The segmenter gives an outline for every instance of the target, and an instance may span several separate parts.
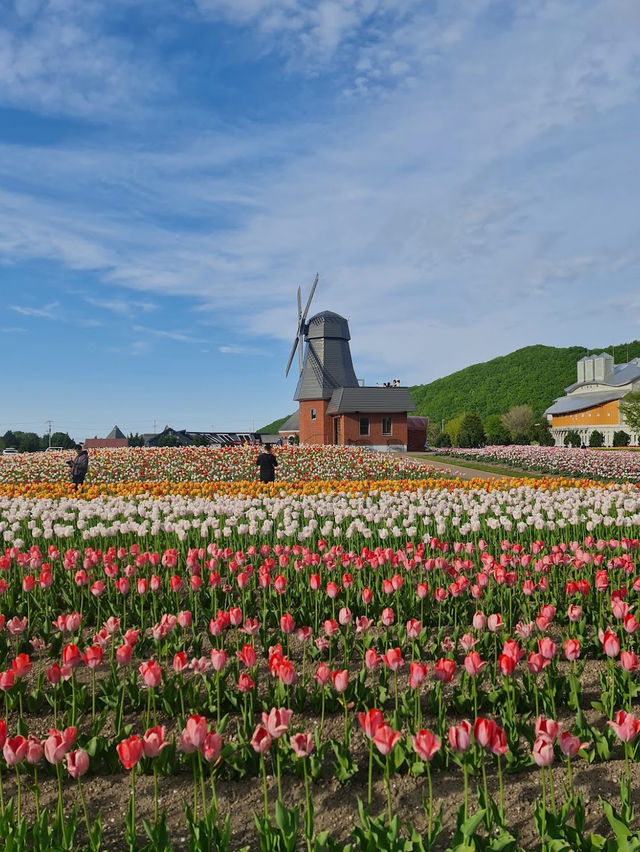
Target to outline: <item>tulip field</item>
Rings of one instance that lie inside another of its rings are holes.
[[[635,815],[640,756],[639,628],[640,570],[640,488],[635,484],[562,479],[458,481],[410,459],[348,449],[299,447],[279,449],[278,481],[265,487],[255,481],[255,448],[115,451],[91,454],[88,481],[76,493],[64,477],[66,454],[0,459],[0,843],[9,852],[28,850],[193,850],[457,852],[582,852],[640,850],[640,826]]]
[[[640,453],[635,449],[626,450],[618,449],[579,449],[567,447],[525,446],[514,445],[512,446],[489,446],[476,449],[448,448],[438,449],[438,455],[451,457],[453,465],[457,459],[511,466],[523,470],[534,470],[555,476],[563,476],[620,481],[640,482]]]

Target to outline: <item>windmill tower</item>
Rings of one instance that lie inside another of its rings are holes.
[[[334,434],[334,419],[327,415],[327,408],[334,391],[339,388],[349,387],[356,388],[359,384],[354,370],[349,345],[350,335],[347,319],[329,310],[319,313],[305,321],[318,281],[316,274],[304,311],[301,310],[301,295],[298,287],[298,326],[285,374],[289,372],[297,349],[299,364],[299,377],[294,397],[299,403],[299,430],[300,442],[304,444],[315,443],[320,444],[339,443],[338,435]]]

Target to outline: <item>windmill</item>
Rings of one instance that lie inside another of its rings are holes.
[[[303,313],[301,306],[301,291],[299,286],[297,292],[298,318],[297,332],[285,372],[285,377],[287,377],[297,349],[298,349],[299,371],[301,375],[303,368],[303,337],[305,333],[305,321],[318,281],[319,277],[317,273],[316,275]]]
[[[299,377],[294,399],[299,400],[329,400],[336,389],[340,387],[357,387],[359,383],[354,372],[349,345],[350,335],[347,319],[329,310],[313,315],[307,322],[307,315],[318,281],[316,274],[304,311],[301,308],[301,295],[298,287],[298,322],[296,335],[287,365],[285,375],[289,372],[297,349],[299,362]]]

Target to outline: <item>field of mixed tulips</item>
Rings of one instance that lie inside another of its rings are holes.
[[[240,482],[208,482],[204,493],[182,489],[201,475],[193,451],[160,451],[141,473],[139,450],[94,462],[95,481],[69,495],[40,457],[30,474],[23,459],[1,473],[0,536],[0,837],[6,850],[304,850],[589,851],[640,850],[640,835],[633,811],[640,756],[637,601],[640,590],[640,490],[636,485],[557,481],[464,483],[423,478],[430,472],[406,459],[310,448],[281,451],[283,480],[265,489],[248,487],[254,470],[240,466],[246,449],[231,450]],[[112,479],[126,470],[137,487],[114,494]],[[230,464],[204,451],[213,471]],[[39,497],[28,490],[40,475]]]
[[[533,470],[556,476],[566,476],[578,478],[611,480],[621,482],[640,482],[640,454],[637,450],[605,449],[583,449],[519,445],[512,446],[489,446],[476,449],[448,448],[438,449],[438,455],[445,455],[451,458],[454,465],[456,458],[479,462],[486,462],[505,466],[512,466],[521,470]]]

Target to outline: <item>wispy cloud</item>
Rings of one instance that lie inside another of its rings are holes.
[[[152,328],[135,324],[132,328],[137,334],[153,336],[191,344],[196,343],[204,343],[205,341],[187,332],[176,331]]]
[[[59,306],[59,302],[53,302],[40,308],[36,308],[24,306],[11,305],[10,309],[24,316],[51,319],[57,319],[58,315],[56,310]]]
[[[257,347],[244,346],[238,345],[223,345],[218,348],[218,351],[223,354],[238,355],[260,355],[264,356],[266,354],[264,350]]]
[[[88,296],[84,296],[84,301],[94,307],[124,316],[134,316],[143,313],[149,313],[157,310],[157,304],[147,301],[129,300],[121,298],[103,299]]]
[[[3,333],[9,334],[18,333],[26,333],[28,329],[21,327],[17,327],[2,327],[0,330]]]

